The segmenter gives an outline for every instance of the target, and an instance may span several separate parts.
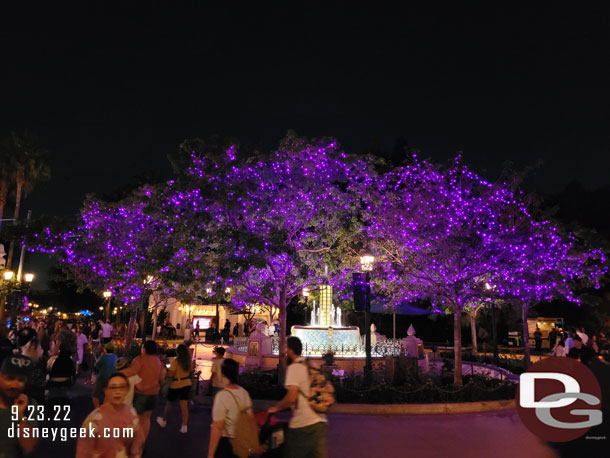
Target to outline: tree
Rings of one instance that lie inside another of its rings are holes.
[[[541,222],[530,220],[514,224],[513,238],[510,243],[512,255],[509,262],[504,266],[504,275],[496,276],[491,282],[490,290],[496,296],[521,308],[524,344],[524,365],[529,368],[530,360],[529,334],[527,319],[530,308],[540,302],[561,299],[580,304],[583,302],[573,291],[587,287],[600,288],[600,280],[609,272],[605,253],[600,249],[591,247],[587,241],[563,230],[558,225],[548,221]]]
[[[86,201],[80,215],[80,220],[76,227],[65,232],[53,233],[49,227],[41,235],[38,249],[55,255],[69,277],[82,286],[100,292],[106,289],[112,290],[113,297],[130,306],[131,314],[128,341],[131,339],[138,303],[148,299],[144,294],[149,286],[145,284],[148,276],[153,275],[165,266],[165,261],[169,257],[167,250],[170,233],[164,221],[148,208],[156,195],[153,187],[142,187],[120,202],[108,203],[91,198]]]
[[[37,136],[27,132],[20,134],[12,132],[7,147],[7,152],[11,155],[11,159],[10,163],[12,175],[15,185],[15,196],[14,223],[18,222],[20,211],[22,194],[26,194],[32,190],[36,182],[49,179],[50,177],[50,169],[46,161],[47,150],[41,144]],[[7,258],[7,268],[11,267],[14,249],[14,241],[11,241]],[[0,178],[0,205],[3,205],[2,198],[3,186]]]
[[[365,194],[368,201],[365,219],[374,252],[379,258],[373,277],[378,293],[388,298],[388,304],[417,299],[427,299],[440,310],[449,310],[454,316],[454,353],[455,361],[454,384],[462,385],[461,337],[461,314],[468,305],[486,296],[487,286],[494,279],[510,273],[505,266],[516,268],[515,257],[513,224],[506,218],[530,219],[524,207],[515,205],[517,198],[507,186],[487,182],[472,172],[457,159],[443,168],[414,158],[411,163],[387,173]]]
[[[346,155],[340,152],[334,140],[319,140],[309,141],[289,134],[281,143],[276,152],[267,156],[260,156],[241,163],[232,160],[236,151],[227,150],[228,167],[223,177],[205,171],[210,169],[207,159],[191,168],[193,175],[201,177],[206,182],[217,183],[217,193],[221,194],[212,211],[217,240],[214,244],[214,251],[219,257],[218,277],[232,286],[232,302],[240,308],[253,304],[262,304],[279,309],[280,335],[279,347],[281,363],[285,365],[287,307],[292,298],[301,293],[304,287],[331,282],[337,272],[323,266],[332,266],[331,252],[334,245],[351,223],[353,203],[347,189],[353,169]]]

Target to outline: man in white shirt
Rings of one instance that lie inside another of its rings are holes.
[[[301,341],[296,337],[289,337],[287,343],[287,356],[290,362],[286,372],[285,386],[288,394],[276,405],[267,411],[272,414],[290,407],[293,409],[293,415],[290,421],[286,439],[287,457],[294,458],[304,458],[309,457],[322,458],[326,457],[326,438],[327,420],[326,415],[315,412],[310,406],[308,399],[310,388],[309,372],[305,360],[301,357],[302,349]]]
[[[580,337],[584,345],[586,346],[588,342],[589,337],[588,336],[584,331],[583,329],[579,329],[581,330],[577,331],[578,336]]]
[[[111,342],[112,338],[113,327],[108,320],[107,322],[102,324],[102,336],[103,342],[104,344],[109,343]]]

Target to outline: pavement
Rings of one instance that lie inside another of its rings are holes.
[[[577,456],[604,456],[593,454],[583,455],[561,454],[529,432],[521,422],[515,409],[501,411],[463,414],[437,415],[366,415],[328,414],[327,450],[329,458],[371,458],[375,457],[392,458],[416,457],[421,458],[433,457],[504,458],[543,458]],[[170,412],[166,428],[161,428],[154,419],[161,413],[165,401],[160,399],[152,416],[153,422],[145,448],[144,458],[153,457],[179,456],[185,458],[206,456],[211,420],[211,409],[209,405],[194,404],[190,406],[189,421],[189,433],[180,434],[180,412],[176,404]],[[69,420],[60,424],[56,422],[46,426],[55,427],[80,426],[93,407],[90,396],[91,385],[84,385],[80,378],[73,389],[73,397]],[[76,439],[60,440],[42,439],[30,458],[71,457],[75,455]],[[198,363],[204,372],[203,378],[209,378],[211,347],[198,346],[197,353]]]
[[[327,441],[328,456],[332,458],[365,458],[374,457],[395,458],[413,457],[424,458],[428,457],[509,458],[549,458],[558,456],[550,447],[527,431],[519,419],[515,409],[503,411],[472,414],[387,416],[330,414]],[[171,410],[166,428],[161,428],[154,420],[161,412],[164,402],[160,400],[153,414],[153,422],[145,450],[145,457],[179,456],[184,458],[204,456],[207,450],[211,420],[210,406],[190,405],[189,433],[180,434],[180,413],[177,405]],[[79,381],[76,386],[69,422],[48,424],[53,427],[79,426],[93,408],[89,396],[89,388]],[[76,439],[66,441],[43,439],[33,453],[32,458],[52,457],[65,458],[75,455]]]

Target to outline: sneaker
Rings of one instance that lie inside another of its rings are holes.
[[[161,426],[159,427],[165,428],[168,422],[161,417],[157,417],[156,422]]]
[[[180,433],[187,433],[187,425],[182,425],[180,429]]]

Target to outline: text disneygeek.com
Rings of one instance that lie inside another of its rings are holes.
[[[94,428],[93,425],[89,425],[89,428],[67,427],[23,427],[19,428],[14,423],[8,430],[8,438],[50,438],[54,441],[58,440],[65,441],[69,439],[84,438],[133,438],[134,433],[133,428],[104,428],[100,431]]]

